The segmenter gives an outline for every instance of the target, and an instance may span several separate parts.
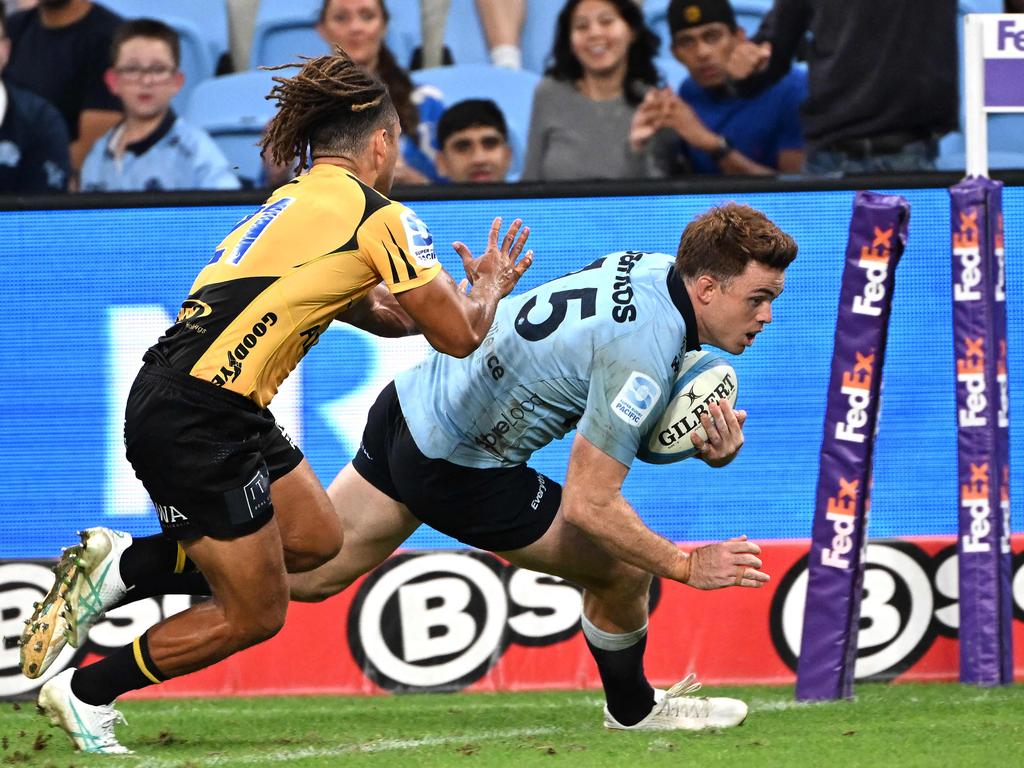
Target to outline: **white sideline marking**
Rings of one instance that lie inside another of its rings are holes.
[[[311,758],[335,757],[357,753],[373,753],[417,749],[425,747],[461,744],[463,743],[549,735],[562,732],[561,728],[548,727],[544,728],[513,729],[501,731],[470,732],[451,736],[435,736],[416,739],[382,739],[360,744],[351,744],[333,748],[291,747],[255,754],[240,754],[236,755],[222,754],[205,757],[190,757],[183,760],[189,765],[206,765],[213,766],[237,763],[246,764],[283,763]],[[142,761],[146,767],[153,766],[181,767],[183,758],[167,758],[155,757],[149,754],[137,754],[120,759]]]

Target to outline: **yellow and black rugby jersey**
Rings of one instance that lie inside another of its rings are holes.
[[[146,358],[245,396],[265,408],[284,380],[333,319],[363,297],[382,280],[394,294],[427,284],[441,272],[428,228],[411,210],[386,198],[340,167],[321,164],[275,191],[261,208],[238,224],[216,249],[214,256],[197,277],[173,325],[148,353]]]

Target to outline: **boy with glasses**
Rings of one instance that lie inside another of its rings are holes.
[[[129,191],[187,189],[237,189],[241,184],[231,171],[227,160],[208,134],[177,116],[169,104],[183,86],[184,76],[180,69],[180,45],[177,33],[163,22],[147,19],[136,19],[119,26],[112,43],[112,67],[104,74],[107,86],[124,104],[124,120],[101,137],[86,157],[81,180],[81,191]]]

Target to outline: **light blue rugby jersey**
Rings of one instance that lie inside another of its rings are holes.
[[[599,259],[589,266],[500,303],[492,327],[482,345],[464,360],[433,352],[422,363],[396,377],[397,392],[409,429],[422,454],[468,467],[489,468],[525,463],[532,453],[575,428],[594,445],[626,466],[631,465],[641,440],[663,413],[683,350],[698,348],[692,305],[678,278],[668,279],[675,258],[659,253],[618,252]]]

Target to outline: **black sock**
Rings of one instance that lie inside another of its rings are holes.
[[[127,691],[139,689],[164,681],[166,677],[156,667],[149,654],[147,635],[143,634],[132,643],[119,649],[109,656],[91,665],[75,670],[71,680],[71,689],[73,694],[83,702],[95,706],[110,704],[119,696]]]
[[[587,644],[597,664],[605,693],[608,710],[619,723],[625,726],[634,725],[650,714],[655,702],[653,689],[647,680],[644,672],[643,659],[647,637],[645,633],[635,644],[624,649],[612,651],[596,648],[587,637]]]
[[[205,578],[196,568],[195,564],[186,556],[180,543],[159,533],[154,536],[133,539],[132,543],[122,554],[120,564],[120,575],[129,592],[119,605],[149,597],[169,594],[212,595],[211,589]]]

